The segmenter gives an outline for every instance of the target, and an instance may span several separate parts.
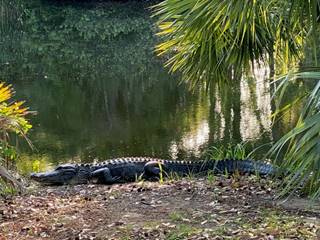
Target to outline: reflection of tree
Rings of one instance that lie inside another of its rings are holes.
[[[241,116],[241,97],[240,84],[241,78],[240,75],[238,79],[235,79],[233,86],[231,89],[233,98],[232,105],[233,116],[232,121],[233,119],[232,126],[232,139],[236,139],[237,141],[241,140],[240,128]]]
[[[260,145],[271,141],[269,132],[261,133],[270,129],[265,128],[265,118],[270,119],[267,111],[260,112],[260,110],[270,103],[267,99],[257,95],[265,90],[265,86],[260,85],[256,85],[256,81],[252,81],[239,77],[233,79],[232,85],[211,85],[210,92],[210,113],[209,117],[210,121],[210,130],[209,145],[220,146],[224,147],[231,143],[235,144],[242,141],[248,142],[248,151]],[[256,132],[250,132],[251,128],[257,129],[261,135],[255,136]],[[262,152],[269,147],[267,146],[259,152]],[[258,97],[260,97],[260,103],[257,102]],[[243,87],[244,83],[248,85],[247,87]],[[263,113],[264,120],[261,118]]]
[[[272,130],[272,135],[275,140],[279,139],[293,128],[297,122],[303,106],[303,101],[299,101],[293,108],[289,108],[281,114],[277,116],[274,122],[274,126]],[[286,94],[284,94],[282,101],[283,106],[288,106],[297,99],[302,98],[309,91],[314,87],[312,81],[308,82],[300,79],[290,84],[287,88]],[[277,99],[274,100],[277,101]]]
[[[210,89],[210,110],[206,101],[200,99],[202,95],[198,93],[194,96],[188,93],[184,86],[179,86],[161,67],[161,62],[152,54],[155,41],[153,23],[146,9],[147,4],[139,2],[119,3],[97,3],[89,2],[77,4],[65,4],[52,1],[48,3],[38,0],[31,0],[19,5],[17,0],[15,7],[8,9],[9,4],[3,7],[12,17],[1,30],[0,53],[0,79],[13,81],[21,97],[27,98],[32,108],[39,112],[34,121],[35,130],[32,139],[41,152],[51,153],[59,158],[63,155],[70,156],[81,155],[85,160],[95,156],[106,157],[120,155],[154,154],[159,156],[167,153],[173,141],[181,151],[187,133],[194,133],[201,119],[209,118],[209,144],[225,145],[230,142],[237,142],[241,141],[240,128],[240,78],[234,80],[232,87],[218,89],[212,85]],[[252,99],[256,99],[256,94],[252,88]],[[181,156],[186,154],[183,150],[176,155]],[[9,62],[9,65],[1,65],[1,62]]]
[[[15,61],[15,54],[17,54],[16,47],[12,40],[21,37],[21,18],[22,10],[20,0],[14,1],[6,0],[2,0],[0,3],[0,61],[0,71],[7,66],[8,62],[12,62]],[[15,25],[16,31],[11,31],[11,25]]]
[[[240,98],[240,78],[236,78],[232,86],[227,86],[223,85],[219,86],[213,85],[212,84],[210,92],[211,96],[210,121],[210,138],[209,142],[212,144],[225,144],[236,141],[241,141],[240,126],[241,99]]]
[[[167,152],[172,141],[179,141],[189,121],[184,120],[190,117],[187,113],[192,104],[191,98],[184,86],[180,86],[167,75],[153,54],[154,39],[153,34],[153,25],[143,3],[106,3],[92,7],[65,5],[67,6],[41,4],[36,0],[29,3],[33,6],[26,5],[23,14],[22,34],[13,35],[15,29],[13,25],[10,31],[15,38],[10,45],[0,46],[0,50],[7,53],[11,47],[15,49],[12,59],[16,60],[9,65],[1,68],[0,75],[7,80],[12,79],[22,95],[39,114],[34,120],[35,130],[32,139],[40,151],[50,153],[60,157],[64,154],[68,156],[81,155],[86,159],[91,155],[103,157],[128,154],[152,154],[161,155]]]

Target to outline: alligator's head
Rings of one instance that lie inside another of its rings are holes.
[[[79,184],[88,182],[90,174],[90,169],[87,167],[81,165],[69,164],[64,164],[66,165],[61,165],[59,166],[55,169],[51,171],[39,173],[33,173],[30,175],[31,179],[32,179],[43,184],[50,185],[76,184]]]

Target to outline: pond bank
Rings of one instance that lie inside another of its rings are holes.
[[[304,203],[279,205],[274,199],[275,194],[271,180],[259,179],[252,177],[227,178],[220,176],[213,179],[183,179],[162,184],[155,182],[144,182],[109,186],[95,185],[87,185],[52,187],[47,187],[34,189],[24,196],[17,196],[0,202],[0,239],[280,239],[316,239],[320,231],[320,205],[315,204],[310,208]]]

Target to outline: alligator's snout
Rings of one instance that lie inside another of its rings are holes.
[[[78,177],[78,172],[74,166],[70,165],[63,165],[51,171],[44,172],[38,173],[32,173],[30,174],[30,178],[34,180],[43,184],[55,185],[59,185],[67,183]]]
[[[31,179],[36,180],[40,178],[40,174],[36,173],[31,173],[30,176]]]
[[[30,176],[31,179],[39,182],[44,182],[50,178],[50,177],[51,176],[46,173],[31,173]]]
[[[30,178],[38,182],[45,183],[52,183],[57,182],[57,181],[59,178],[57,173],[54,171],[50,172],[36,173],[32,173],[30,174]]]

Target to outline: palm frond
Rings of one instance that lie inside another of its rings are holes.
[[[280,96],[278,108],[281,107],[281,101],[283,97],[283,93],[291,82],[297,79],[303,79],[306,81],[314,81],[314,88],[305,97],[305,103],[295,127],[276,142],[269,152],[270,155],[274,155],[276,159],[277,159],[281,151],[285,151],[282,167],[288,170],[289,173],[284,182],[284,188],[280,195],[286,195],[301,187],[306,193],[315,198],[320,196],[319,186],[320,188],[320,102],[320,72],[298,72],[294,73],[291,73],[287,76],[279,79],[275,82],[280,82],[275,97]]]
[[[294,59],[299,57],[301,53],[303,40],[307,33],[307,26],[297,17],[292,18],[291,15],[298,16],[298,10],[293,8],[289,2],[273,0],[259,0],[246,2],[234,0],[227,1],[213,0],[166,0],[155,6],[155,14],[159,19],[158,24],[160,28],[159,35],[163,36],[163,41],[155,49],[160,54],[169,53],[171,57],[167,63],[172,72],[178,71],[182,72],[184,80],[195,86],[200,82],[221,81],[227,81],[231,70],[238,72],[245,71],[250,71],[250,64],[256,61],[269,62],[269,56],[275,54],[281,62],[288,64]]]

